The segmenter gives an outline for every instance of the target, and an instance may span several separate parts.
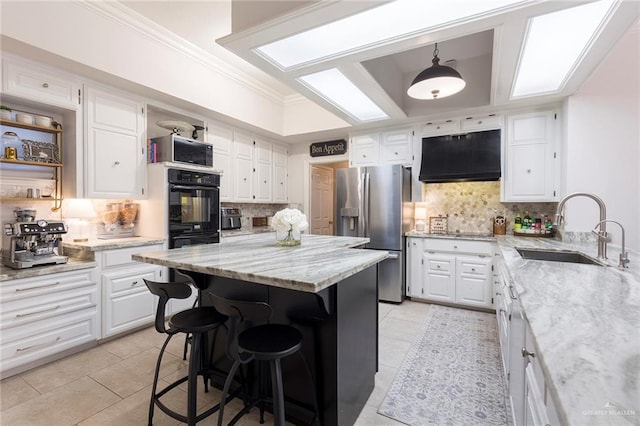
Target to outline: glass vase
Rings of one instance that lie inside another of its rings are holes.
[[[287,230],[289,231],[283,232],[276,232],[276,245],[286,247],[296,246],[301,244],[301,233],[292,229]]]

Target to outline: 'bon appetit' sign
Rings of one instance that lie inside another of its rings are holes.
[[[342,139],[338,140],[323,142],[319,142],[310,144],[310,156],[312,157],[329,156],[342,155],[347,152],[347,144],[346,140]]]

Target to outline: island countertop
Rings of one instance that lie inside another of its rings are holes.
[[[133,260],[190,271],[301,291],[316,293],[383,260],[388,256],[388,252],[378,250],[352,249],[370,242],[368,238],[324,236],[320,235],[302,234],[301,245],[293,247],[276,247],[273,234],[257,235],[251,238],[220,244],[201,245],[132,255]]]

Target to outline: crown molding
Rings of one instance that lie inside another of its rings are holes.
[[[241,70],[227,63],[201,48],[175,34],[135,11],[116,1],[104,1],[76,0],[85,7],[103,16],[128,27],[157,43],[161,44],[176,51],[190,59],[197,62],[215,72],[279,104],[284,105],[285,96]]]

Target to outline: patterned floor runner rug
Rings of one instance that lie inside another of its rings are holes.
[[[505,402],[506,389],[502,368],[496,318],[493,314],[434,305],[430,309],[423,329],[412,345],[378,412],[383,415],[412,426],[433,425],[507,425],[507,410]]]

